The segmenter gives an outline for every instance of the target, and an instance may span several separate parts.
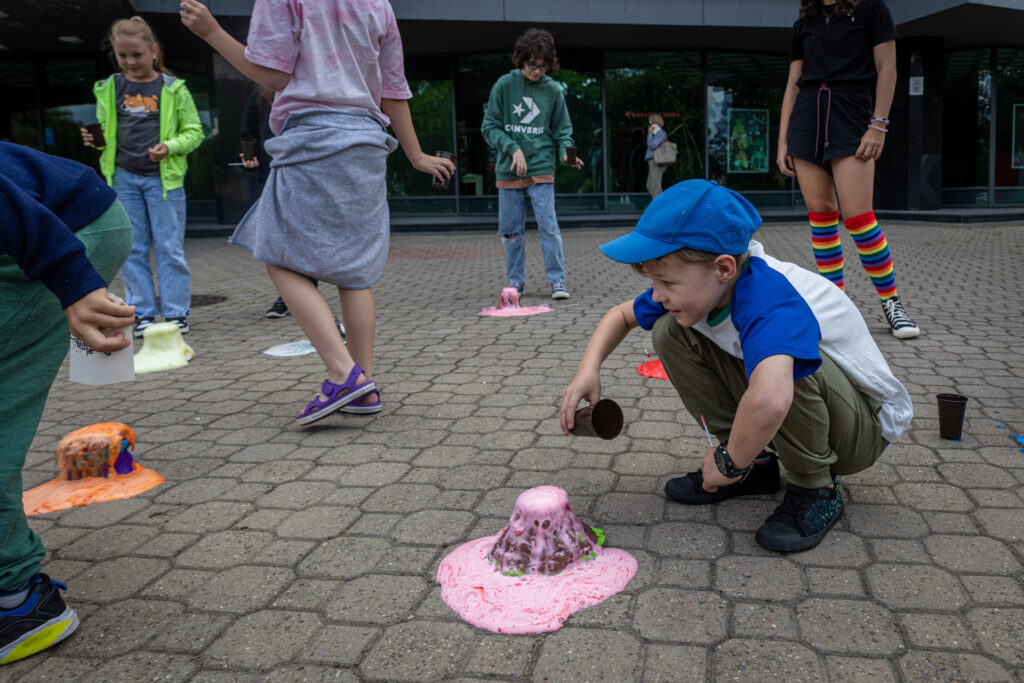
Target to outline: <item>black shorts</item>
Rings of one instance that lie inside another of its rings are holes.
[[[807,86],[798,93],[790,120],[788,132],[788,155],[816,164],[831,172],[831,160],[855,154],[860,145],[862,137],[868,129],[873,115],[873,102],[869,91],[865,89],[822,88],[816,85]]]

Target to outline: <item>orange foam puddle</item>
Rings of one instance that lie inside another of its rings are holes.
[[[88,477],[79,480],[67,481],[57,478],[28,490],[23,493],[23,504],[26,515],[37,515],[89,504],[130,498],[149,490],[166,481],[163,477],[154,471],[146,468],[136,462],[133,466],[133,472],[125,475],[118,475],[112,478]]]
[[[638,374],[645,377],[665,380],[669,379],[660,359],[653,359],[644,362],[637,367]]]

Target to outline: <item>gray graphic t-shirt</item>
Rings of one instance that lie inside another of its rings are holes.
[[[118,119],[116,165],[137,174],[153,176],[159,175],[159,163],[151,160],[148,155],[148,149],[159,142],[159,100],[161,96],[162,76],[148,82],[132,82],[119,73],[116,77],[116,98]]]

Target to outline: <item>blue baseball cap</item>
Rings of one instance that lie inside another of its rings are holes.
[[[688,248],[718,254],[738,255],[747,252],[749,240],[763,222],[757,211],[742,195],[712,181],[691,179],[672,186],[655,198],[644,212],[633,231],[599,247],[604,254],[613,260],[624,263],[640,263],[659,258],[683,248]]]

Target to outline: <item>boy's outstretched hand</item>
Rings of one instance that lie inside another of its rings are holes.
[[[195,0],[180,0],[180,14],[182,23],[200,38],[206,39],[220,29],[220,25],[206,6]]]
[[[586,371],[581,368],[563,391],[561,396],[560,423],[563,433],[567,436],[574,426],[575,413],[582,399],[586,399],[590,405],[596,403],[601,398],[601,386],[599,373]]]
[[[130,345],[132,341],[121,332],[109,338],[103,333],[103,329],[118,329],[133,324],[134,320],[135,307],[116,303],[108,299],[107,288],[99,288],[89,293],[66,308],[65,312],[71,334],[81,340],[96,351],[111,352],[118,351]]]
[[[411,160],[412,165],[418,170],[431,175],[441,180],[447,180],[451,178],[455,171],[455,165],[451,160],[421,152],[415,159]]]

